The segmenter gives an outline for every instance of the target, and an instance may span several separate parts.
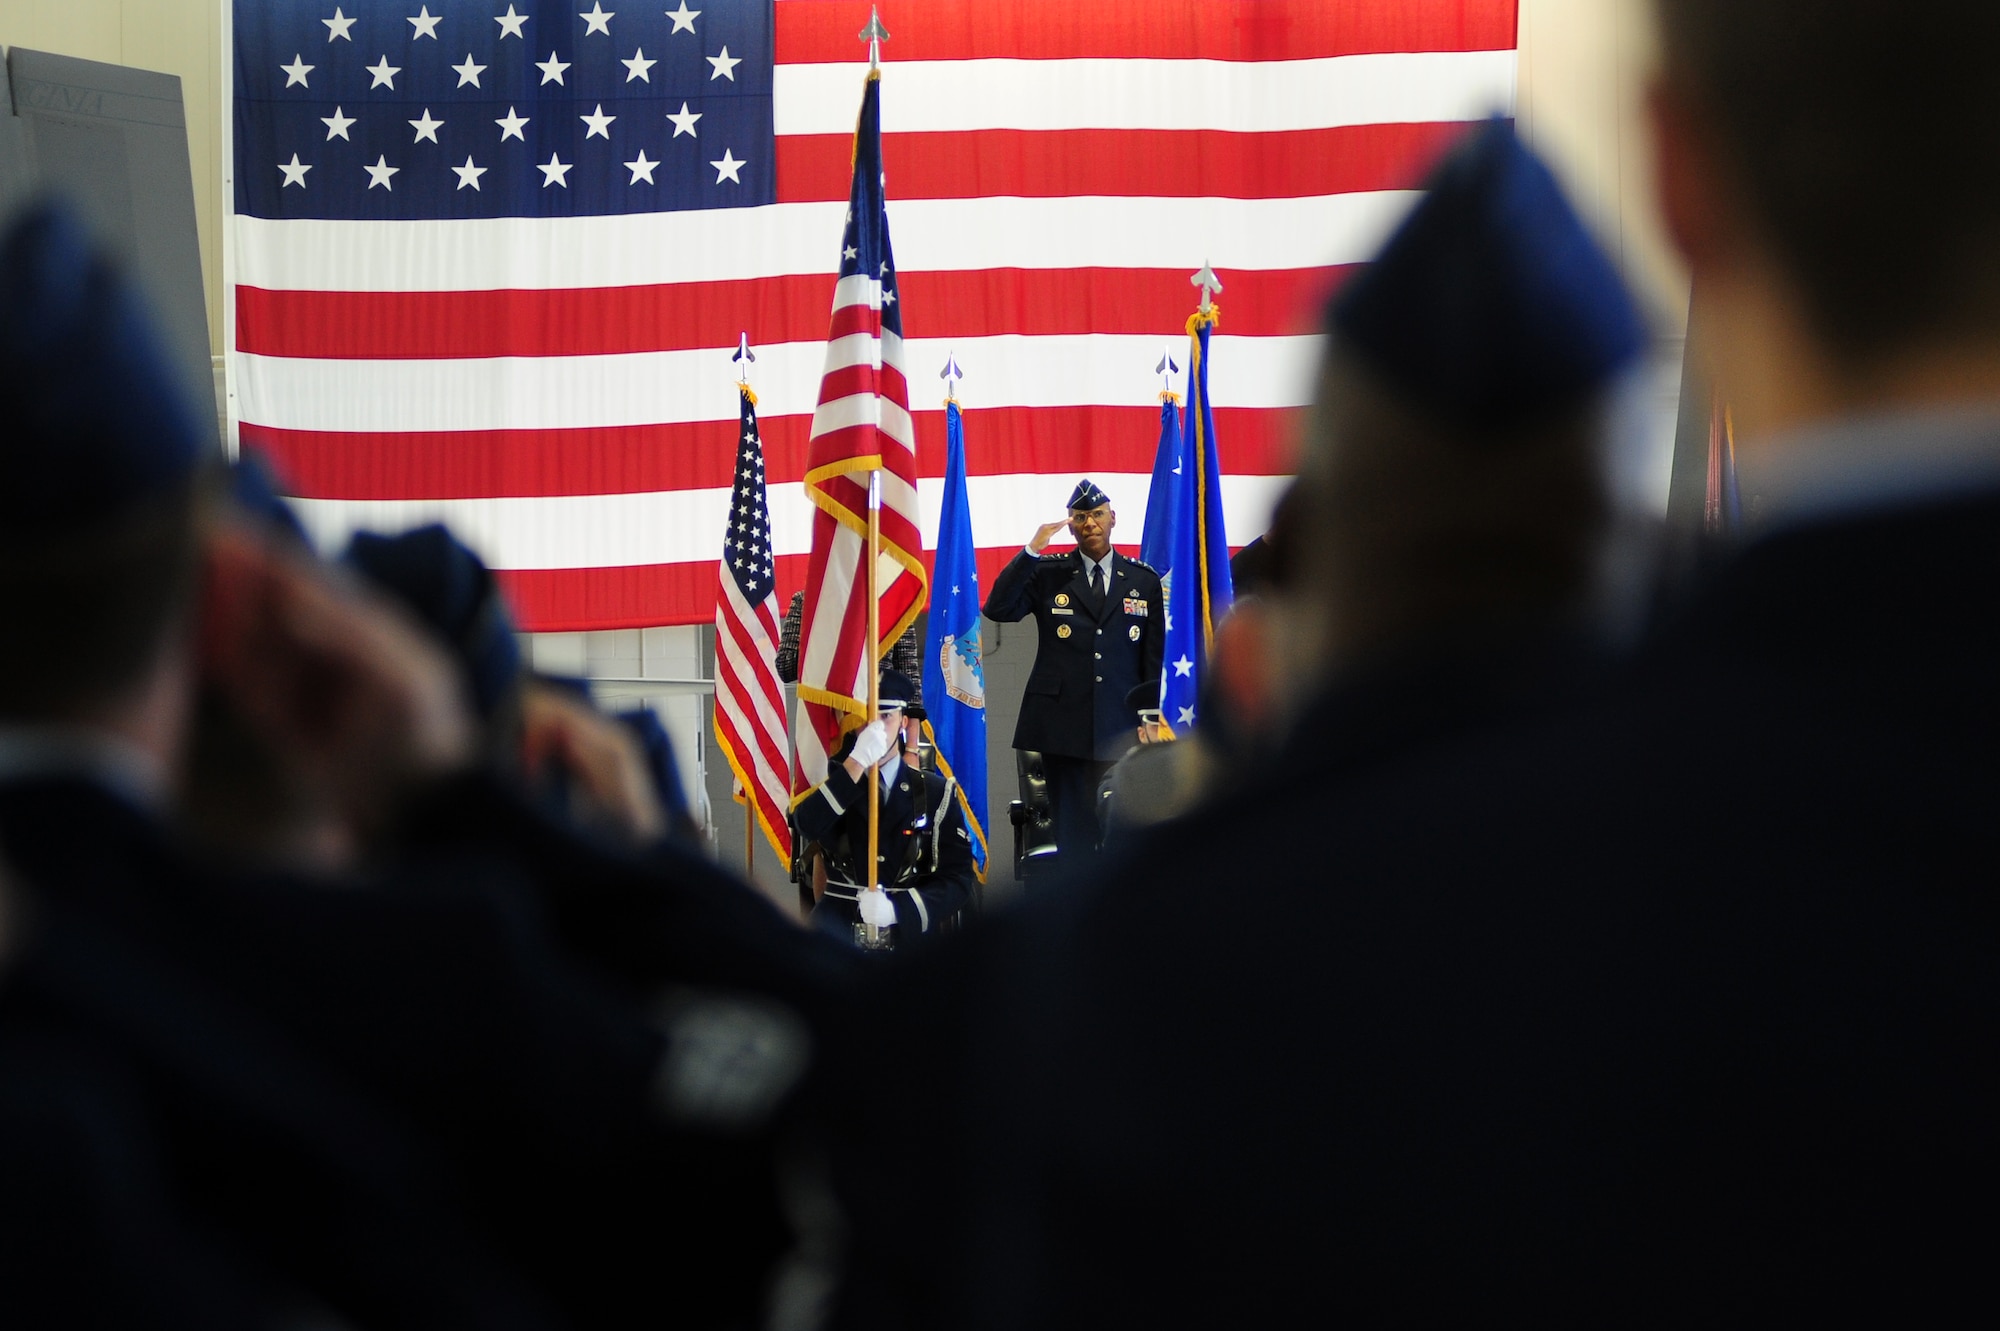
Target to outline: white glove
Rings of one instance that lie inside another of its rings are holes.
[[[880,929],[897,925],[897,918],[893,902],[889,899],[886,892],[878,888],[871,891],[863,891],[857,894],[861,920]]]
[[[887,723],[879,719],[865,727],[857,733],[849,758],[864,769],[876,764],[890,752],[893,745],[893,733]]]

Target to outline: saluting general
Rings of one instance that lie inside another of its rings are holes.
[[[1108,496],[1087,478],[1078,483],[1069,500],[1069,517],[1040,526],[1025,548],[998,574],[983,613],[997,622],[1015,622],[1034,614],[1038,624],[1038,648],[1017,721],[1014,748],[1042,753],[1054,812],[1060,859],[1069,866],[1094,854],[1098,837],[1094,794],[1106,770],[1136,744],[1140,717],[1128,697],[1139,683],[1159,680],[1164,646],[1165,608],[1161,579],[1149,565],[1115,552],[1111,539],[1117,517]],[[1074,551],[1053,555],[1044,553],[1055,533],[1066,525],[1077,543]]]

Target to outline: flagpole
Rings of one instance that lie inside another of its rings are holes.
[[[878,469],[870,472],[868,499],[868,531],[866,557],[867,579],[867,654],[868,674],[867,695],[869,724],[879,718],[880,707],[878,646],[879,642],[879,607],[877,577],[880,542],[881,473]],[[867,770],[868,798],[868,826],[866,864],[866,890],[872,893],[878,888],[880,793],[878,786],[879,759]],[[873,922],[865,922],[866,938],[870,945],[879,943],[879,929]]]

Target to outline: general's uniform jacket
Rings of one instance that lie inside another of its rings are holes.
[[[1137,713],[1124,699],[1138,683],[1159,679],[1164,645],[1165,607],[1160,577],[1148,564],[1114,553],[1103,605],[1093,610],[1086,563],[1079,551],[1035,557],[1023,550],[998,575],[982,612],[998,622],[1016,622],[1033,613],[1039,625],[1037,658],[1025,690],[1013,743],[1015,748],[1083,759],[1110,761],[1123,756],[1136,743]]]
[[[887,889],[897,912],[899,931],[906,936],[934,932],[969,902],[977,877],[969,830],[953,780],[935,772],[912,770],[905,762],[885,791],[878,829],[877,883]],[[864,787],[871,774],[856,782],[836,763],[825,782],[796,807],[795,818],[800,834],[826,850],[828,877],[826,894],[814,911],[831,912],[858,924],[857,888],[865,883],[867,820]]]

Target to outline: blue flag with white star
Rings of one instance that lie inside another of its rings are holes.
[[[974,854],[983,872],[987,859],[985,824],[987,809],[987,732],[981,638],[981,604],[966,478],[967,467],[962,415],[956,401],[950,401],[946,409],[948,447],[925,651],[922,689],[941,771],[957,780],[974,841]]]
[[[1180,442],[1180,471],[1170,512],[1167,563],[1157,566],[1165,588],[1167,621],[1164,651],[1162,705],[1165,721],[1178,732],[1198,724],[1199,690],[1213,639],[1213,627],[1228,611],[1234,599],[1221,499],[1220,470],[1208,386],[1208,353],[1213,314],[1198,314],[1189,322],[1192,336],[1187,397]]]
[[[1157,447],[1142,536],[1140,560],[1163,572],[1169,565],[1170,553],[1168,547],[1181,467],[1181,439],[1182,425],[1178,397],[1164,392],[1161,399],[1161,432]]]

